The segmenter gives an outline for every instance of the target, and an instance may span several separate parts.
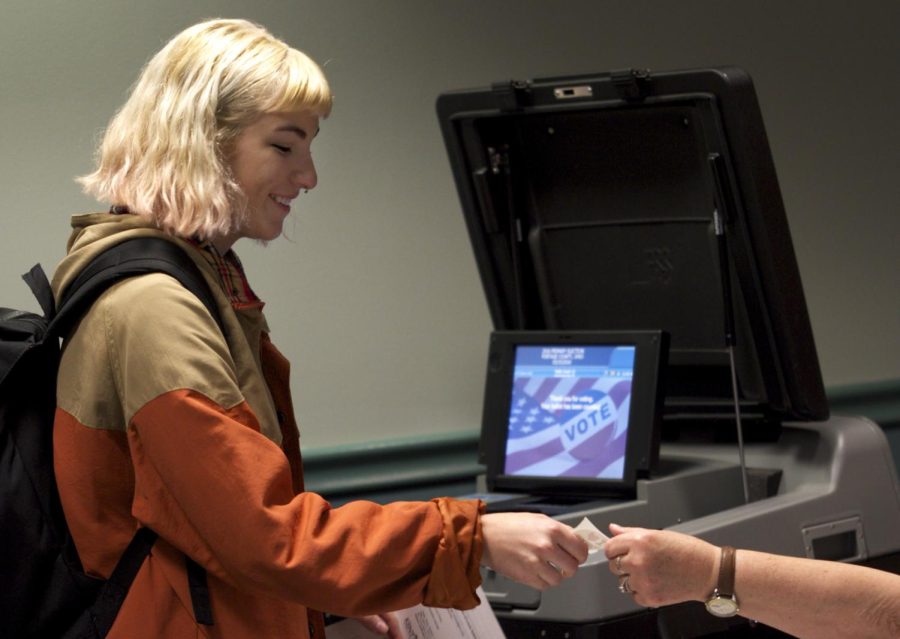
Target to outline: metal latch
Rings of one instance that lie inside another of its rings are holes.
[[[610,75],[613,86],[625,100],[632,101],[639,101],[645,98],[648,90],[651,77],[649,69],[626,69],[621,70],[612,71]]]
[[[528,81],[513,80],[508,82],[500,82],[492,85],[492,90],[498,101],[501,111],[512,111],[517,110],[529,102],[530,102],[531,86]]]

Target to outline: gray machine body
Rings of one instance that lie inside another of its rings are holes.
[[[659,470],[652,478],[639,480],[636,499],[592,509],[571,512],[556,518],[575,527],[585,516],[605,533],[609,523],[681,531],[715,543],[780,554],[856,562],[900,551],[900,489],[890,447],[882,429],[868,419],[856,417],[833,417],[827,422],[786,424],[777,443],[748,443],[745,447],[746,464],[750,469],[777,469],[783,473],[775,495],[746,503],[736,445],[663,443]],[[642,611],[642,607],[617,590],[617,582],[601,550],[559,587],[540,592],[485,569],[483,587],[498,616],[577,624],[608,620]]]

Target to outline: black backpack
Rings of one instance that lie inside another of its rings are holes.
[[[23,277],[37,297],[44,316],[0,307],[0,581],[0,637],[5,639],[102,638],[108,633],[131,584],[157,536],[148,528],[139,529],[108,581],[84,574],[63,516],[53,469],[52,432],[56,403],[56,381],[60,355],[59,338],[64,338],[102,292],[121,279],[152,272],[164,272],[174,277],[201,300],[222,328],[218,309],[207,284],[195,263],[176,245],[161,238],[146,237],[123,241],[89,263],[65,291],[57,310],[47,277],[39,264]],[[205,570],[187,558],[187,572],[197,623],[212,625]]]

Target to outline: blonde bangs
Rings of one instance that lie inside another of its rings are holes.
[[[278,82],[281,86],[273,88],[271,95],[275,98],[266,111],[310,111],[325,119],[330,114],[333,101],[332,93],[325,77],[319,66],[308,57],[293,49],[287,49],[283,66],[283,73],[273,76],[273,83]]]

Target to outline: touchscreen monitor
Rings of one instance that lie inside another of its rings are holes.
[[[659,428],[661,409],[661,381],[669,338],[664,331],[613,332],[609,331],[497,331],[491,336],[482,431],[482,455],[487,467],[487,482],[490,489],[560,495],[632,493],[637,478],[649,474],[658,458]]]

